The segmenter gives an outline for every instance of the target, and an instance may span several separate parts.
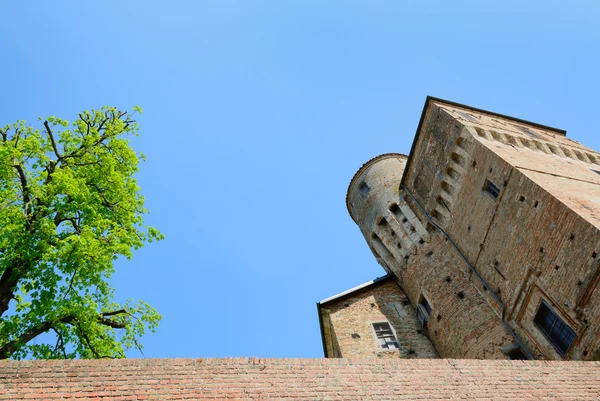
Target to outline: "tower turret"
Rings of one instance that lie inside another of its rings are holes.
[[[388,272],[392,271],[399,276],[399,269],[405,265],[410,254],[415,252],[415,244],[423,243],[424,237],[428,238],[428,233],[401,197],[399,186],[408,158],[405,154],[391,153],[378,156],[370,160],[360,168],[351,181],[346,198],[348,211],[359,227],[377,260],[384,268]]]

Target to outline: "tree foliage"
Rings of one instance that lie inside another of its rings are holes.
[[[118,304],[112,301],[114,291],[108,281],[114,271],[113,263],[120,255],[131,259],[132,251],[163,236],[156,229],[144,225],[143,216],[147,211],[134,175],[143,156],[132,149],[126,137],[138,134],[138,125],[132,117],[142,109],[134,108],[133,113],[119,111],[111,106],[100,109],[82,112],[74,123],[55,117],[47,118],[36,130],[22,121],[0,128],[0,359],[30,356],[37,358],[105,358],[124,357],[125,349],[141,347],[137,339],[148,330],[154,330],[161,316],[145,302]]]

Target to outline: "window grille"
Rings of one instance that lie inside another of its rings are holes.
[[[382,322],[378,323],[373,323],[372,325],[377,339],[378,347],[381,349],[398,349],[399,345],[389,323],[387,322]]]
[[[549,308],[547,304],[543,301],[538,310],[534,319],[534,322],[537,326],[552,344],[560,355],[564,356],[570,347],[575,338],[575,332],[563,321],[558,317],[556,313]]]
[[[484,191],[485,191],[491,195],[494,199],[497,199],[499,195],[500,191],[499,187],[492,182],[488,179],[484,187]]]
[[[417,306],[417,316],[420,323],[421,327],[425,327],[430,318],[431,313],[432,309],[430,305],[423,295],[421,295]]]

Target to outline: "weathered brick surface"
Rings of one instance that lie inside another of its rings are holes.
[[[470,272],[458,253],[440,233],[431,232],[431,241],[408,260],[405,268],[400,271],[404,287],[412,302],[417,303],[421,294],[426,297],[432,308],[428,330],[436,349],[441,357],[448,358],[503,359],[507,357],[500,348],[515,341],[503,326],[499,317],[486,295],[480,282]],[[459,298],[461,292],[463,297]]]
[[[437,354],[426,333],[419,324],[413,306],[392,277],[347,295],[322,304],[321,309],[322,316],[325,327],[324,334],[329,357],[339,357],[354,358],[358,357],[405,358],[436,358]],[[395,332],[400,348],[392,350],[384,350],[379,348],[372,329],[372,322],[389,322]]]
[[[491,361],[426,359],[422,360],[358,359],[283,359],[237,358],[233,359],[174,359],[67,361],[0,361],[0,400],[56,400],[60,399],[109,401],[142,400],[203,400],[214,399],[263,400],[286,399],[311,400],[574,400],[598,400],[600,396],[600,363],[593,362]]]

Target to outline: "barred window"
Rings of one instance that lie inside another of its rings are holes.
[[[432,309],[429,303],[425,297],[421,294],[418,301],[417,308],[417,317],[420,323],[421,327],[425,327],[430,318],[431,313]]]
[[[372,326],[377,340],[378,348],[381,349],[398,349],[399,345],[389,323],[387,322],[381,322],[377,323],[373,323]]]
[[[552,311],[545,301],[542,301],[534,319],[535,324],[552,344],[560,355],[564,356],[570,347],[575,338],[575,332],[561,319],[557,315],[554,311]]]
[[[495,199],[497,199],[499,195],[500,191],[499,187],[493,183],[493,182],[486,178],[486,182],[483,189]]]

